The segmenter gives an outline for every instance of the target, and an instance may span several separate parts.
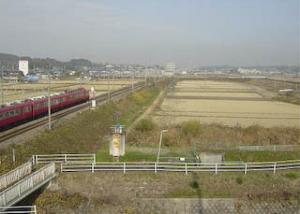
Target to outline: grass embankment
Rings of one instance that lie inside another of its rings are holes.
[[[176,126],[164,127],[159,127],[150,119],[143,119],[136,127],[127,138],[126,155],[120,161],[155,161],[158,149],[159,135],[161,129],[168,129],[168,132],[163,134],[163,139],[161,157],[184,157],[194,159],[195,155],[201,152],[216,152],[225,153],[225,161],[242,161],[247,162],[270,161],[280,161],[300,159],[300,151],[239,151],[237,146],[266,145],[300,145],[300,133],[299,129],[293,128],[282,127],[266,128],[258,126],[252,126],[245,128],[239,126],[233,127],[223,126],[218,124],[208,125],[203,125],[196,121],[188,121]],[[102,152],[99,159],[104,162],[108,160]]]
[[[15,148],[17,164],[22,163],[30,158],[32,154],[68,153],[94,153],[98,150],[100,146],[108,143],[108,137],[110,134],[110,127],[117,122],[114,119],[116,114],[120,115],[119,122],[127,127],[150,105],[163,87],[165,83],[161,83],[156,86],[151,88],[141,90],[130,95],[125,99],[115,102],[110,102],[104,105],[97,107],[95,110],[85,111],[73,118],[66,121],[61,125],[50,131],[43,132],[37,137],[21,145],[12,145],[0,151],[1,155],[1,171],[10,169],[12,166],[11,159],[11,154],[12,148]],[[108,149],[104,152],[108,153]]]
[[[136,213],[134,212],[121,212],[125,210],[134,210],[136,199],[146,198],[235,198],[256,201],[269,201],[278,200],[291,201],[299,198],[299,193],[300,172],[295,172],[285,171],[283,172],[278,172],[275,177],[272,172],[250,172],[245,175],[242,173],[221,173],[217,174],[211,173],[189,173],[186,175],[183,173],[145,173],[129,172],[125,174],[112,172],[82,173],[67,173],[63,174],[58,178],[56,190],[43,192],[35,203],[38,207],[51,213],[55,213],[59,210],[76,210],[80,212],[82,208],[86,213],[86,209],[91,209],[89,213],[97,213],[92,210],[100,210],[104,213]],[[65,200],[66,196],[70,200]]]

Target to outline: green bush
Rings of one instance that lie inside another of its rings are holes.
[[[288,179],[294,180],[298,178],[299,176],[299,174],[297,173],[292,172],[285,174],[285,177],[290,178]]]
[[[137,130],[142,132],[151,131],[153,130],[155,126],[152,120],[150,119],[142,119],[137,125],[135,128]]]
[[[181,128],[182,126],[182,131],[184,135],[192,136],[194,137],[200,134],[201,132],[201,125],[199,121],[198,121],[190,120],[192,121],[187,121],[182,123]]]
[[[199,185],[197,181],[194,181],[190,182],[190,187],[194,189],[198,189],[199,187]]]
[[[239,176],[239,177],[236,178],[236,183],[240,185],[243,183],[243,178]]]

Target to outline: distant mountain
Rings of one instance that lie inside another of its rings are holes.
[[[16,61],[20,58],[18,56],[10,54],[0,53],[0,61]]]
[[[90,61],[86,59],[71,59],[70,61],[64,62],[51,58],[33,58],[26,56],[24,56],[20,57],[15,55],[3,53],[0,53],[0,64],[10,69],[13,67],[16,69],[18,65],[18,61],[21,59],[28,60],[29,62],[30,69],[37,68],[49,69],[58,68],[60,69],[79,70],[92,67],[94,64]]]

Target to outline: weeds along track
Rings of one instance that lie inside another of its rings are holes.
[[[0,143],[27,132],[33,129],[46,125],[48,122],[48,117],[46,116],[44,117],[24,124],[8,130],[0,134]],[[129,86],[113,91],[109,94],[107,93],[97,96],[96,99],[98,103],[102,103],[108,99],[109,98],[112,100],[117,99],[121,97],[123,97],[132,92],[132,86]],[[90,102],[85,102],[87,103],[80,104],[52,114],[51,117],[52,122],[53,122],[66,116],[71,114],[89,107],[91,105]],[[140,89],[144,88],[145,84],[146,83],[140,82],[139,83],[135,83],[134,87],[134,91],[140,90]]]

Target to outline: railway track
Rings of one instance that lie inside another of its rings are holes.
[[[45,116],[45,117],[32,121],[8,130],[0,134],[0,143],[27,132],[33,129],[46,125],[48,122],[48,117]],[[126,87],[113,91],[109,94],[107,93],[97,96],[96,98],[97,104],[102,103],[107,100],[109,96],[111,100],[117,99],[126,95],[132,92],[132,86],[126,86]],[[91,106],[90,102],[86,102],[63,110],[61,111],[56,112],[51,115],[52,122],[53,122],[64,117],[68,115],[89,107],[90,106]],[[146,83],[140,82],[135,84],[134,85],[134,91],[140,90],[140,89],[144,88],[145,84]]]

